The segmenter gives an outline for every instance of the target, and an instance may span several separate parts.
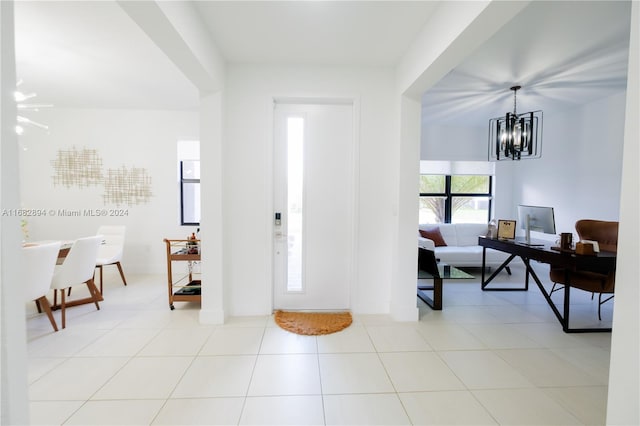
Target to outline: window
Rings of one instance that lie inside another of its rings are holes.
[[[492,176],[486,175],[432,175],[422,174],[420,178],[420,194],[419,223],[485,223],[489,221],[491,216],[492,184]]]
[[[179,203],[180,224],[184,226],[199,226],[201,215],[200,180],[200,145],[199,141],[191,140],[179,140],[177,143],[177,178],[179,194],[176,194],[176,199]]]
[[[200,160],[182,160],[180,163],[180,183],[181,207],[180,211],[181,215],[181,225],[200,225]]]

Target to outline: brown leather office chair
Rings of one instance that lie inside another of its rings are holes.
[[[570,278],[572,287],[599,294],[598,316],[601,321],[601,305],[613,297],[615,285],[615,270],[607,273],[601,273],[589,271],[571,271]],[[575,227],[580,240],[589,240],[598,241],[600,251],[617,252],[618,228],[618,222],[584,219],[576,222]],[[558,284],[565,285],[565,272],[563,268],[559,268],[552,265],[550,269],[550,277],[554,285]],[[604,301],[602,298],[603,294],[611,294]]]

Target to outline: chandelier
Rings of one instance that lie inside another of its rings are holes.
[[[490,119],[489,126],[489,130],[488,157],[489,161],[514,160],[540,158],[541,154],[542,130],[542,111],[536,111],[518,114],[516,110],[516,93],[522,87],[517,85],[510,88],[514,94],[514,102],[513,113],[506,112],[506,116],[497,118]]]
[[[24,102],[37,96],[35,93],[30,93],[26,94],[18,90],[14,91],[14,98],[17,105],[18,114],[16,118],[17,123],[16,124],[15,130],[18,135],[22,135],[24,132],[24,125],[30,125],[44,130],[48,130],[48,126],[25,117],[22,113],[26,111],[30,111],[37,112],[41,108],[53,107],[49,104],[44,104],[24,103]],[[23,81],[19,80],[16,84],[16,88],[20,86]]]

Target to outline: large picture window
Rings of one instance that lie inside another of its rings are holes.
[[[422,174],[420,178],[420,194],[419,223],[487,223],[491,218],[492,186],[492,176],[486,175],[434,175]]]

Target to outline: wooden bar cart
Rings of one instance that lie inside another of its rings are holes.
[[[188,239],[173,240],[165,238],[167,262],[168,292],[168,297],[169,305],[171,310],[175,309],[174,302],[201,302],[201,280],[193,278],[201,273],[194,271],[196,264],[201,259],[200,250],[200,240]],[[172,266],[173,262],[187,262],[187,272],[178,278],[174,278]]]

